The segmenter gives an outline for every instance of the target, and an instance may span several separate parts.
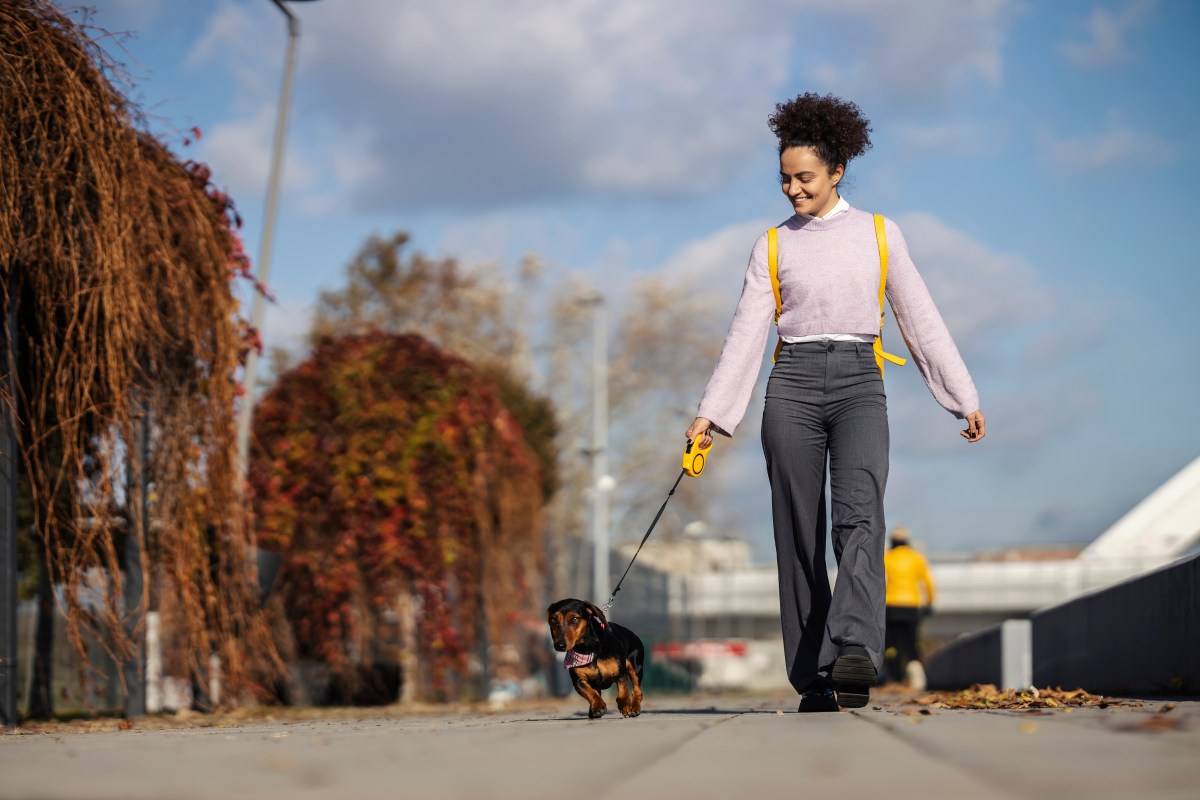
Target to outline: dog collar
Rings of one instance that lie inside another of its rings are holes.
[[[570,669],[576,667],[584,666],[591,663],[595,658],[595,653],[581,653],[571,649],[566,652],[566,656],[564,660],[564,669]]]

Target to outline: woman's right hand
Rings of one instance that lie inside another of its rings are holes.
[[[711,431],[713,427],[713,423],[708,419],[701,417],[697,417],[686,431],[685,436],[690,441],[695,441],[699,436],[700,440],[699,443],[702,448],[706,448],[712,445],[713,441]]]

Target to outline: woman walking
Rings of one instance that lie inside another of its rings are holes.
[[[778,106],[768,122],[779,141],[780,182],[795,214],[754,243],[741,297],[717,364],[686,436],[707,445],[713,432],[732,437],[745,412],[761,364],[771,320],[775,317],[781,340],[766,391],[761,440],[771,488],[785,652],[790,682],[801,696],[800,711],[834,711],[865,706],[883,663],[885,608],[883,497],[888,474],[889,433],[883,381],[883,357],[902,363],[879,346],[883,291],[924,380],[937,402],[968,425],[960,434],[970,443],[985,436],[985,423],[974,384],[907,250],[903,236],[894,222],[851,207],[838,193],[848,163],[870,147],[871,126],[854,102],[808,93]],[[831,592],[826,569],[826,528],[830,521],[838,578]],[[831,495],[827,521],[825,489],[827,476]]]

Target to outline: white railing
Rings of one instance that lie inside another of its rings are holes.
[[[1044,606],[1059,603],[1122,581],[1169,563],[1171,558],[1130,558],[1114,559],[1066,559],[1042,561],[1018,561],[935,563],[931,565],[939,613],[985,612],[1025,614]],[[635,567],[621,592],[617,610],[627,614],[673,617],[778,616],[778,585],[775,567],[759,567],[733,571],[676,575]],[[831,573],[831,582],[836,581],[836,574]]]
[[[1068,559],[1025,562],[1021,561],[975,562],[930,565],[937,596],[936,605],[940,612],[990,612],[1027,613],[1044,606],[1059,603],[1114,584],[1169,563],[1172,559],[1164,557],[1150,558],[1129,557],[1118,559]]]

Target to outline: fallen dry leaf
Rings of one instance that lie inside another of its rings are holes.
[[[1154,714],[1142,720],[1129,724],[1119,726],[1118,730],[1157,732],[1181,730],[1184,726],[1184,721],[1182,717],[1176,716],[1166,716],[1162,714]]]

